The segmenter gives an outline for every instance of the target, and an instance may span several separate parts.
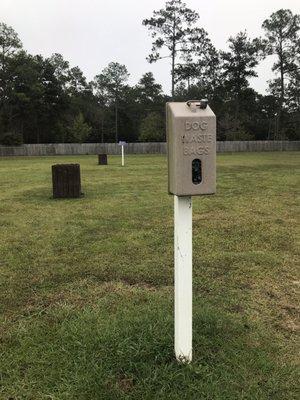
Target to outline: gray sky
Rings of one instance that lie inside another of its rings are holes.
[[[145,59],[151,49],[151,39],[146,28],[141,23],[143,19],[152,16],[152,11],[163,7],[165,0],[113,0],[109,1],[99,0],[0,0],[0,21],[12,26],[18,33],[26,50],[31,53],[49,56],[54,52],[61,53],[72,66],[79,65],[89,81],[110,62],[117,61],[126,65],[130,74],[130,83],[135,84],[145,72],[152,71],[157,81],[162,84],[165,91],[170,92],[170,67],[168,59],[159,61],[155,64],[149,64]],[[200,14],[199,25],[206,29],[214,45],[219,49],[226,49],[228,37],[246,29],[250,37],[262,36],[261,23],[273,12],[281,8],[289,8],[295,13],[300,13],[300,0],[185,0],[186,4]],[[271,70],[272,60],[268,59],[262,62],[258,68],[259,77],[251,80],[251,86],[263,94],[267,86],[266,81],[273,76]]]

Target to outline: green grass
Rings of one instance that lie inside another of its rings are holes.
[[[28,158],[0,158],[0,347],[0,399],[105,400],[128,399],[217,400],[221,399],[280,400],[299,398],[298,328],[299,250],[299,153],[227,154],[218,156],[218,193],[214,196],[193,198],[194,264],[194,359],[192,365],[178,365],[173,355],[173,198],[166,193],[167,172],[165,156],[131,156],[126,158],[126,168],[120,167],[120,157],[109,157],[109,166],[97,166],[95,156]],[[51,164],[80,161],[84,198],[71,200],[51,200]]]

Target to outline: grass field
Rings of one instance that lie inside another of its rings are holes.
[[[0,158],[0,292],[1,400],[101,400],[131,399],[214,400],[224,399],[273,400],[299,399],[299,339],[297,335],[299,288],[299,218],[300,158],[298,152],[287,153],[233,154],[218,155],[218,193],[214,196],[193,198],[194,264],[194,360],[191,365],[177,365],[173,353],[173,200],[166,190],[167,173],[165,157],[159,156],[128,156],[125,168],[120,167],[120,157],[109,157],[109,166],[98,166],[96,156],[30,158]],[[51,200],[51,164],[80,161],[84,198],[71,200]]]

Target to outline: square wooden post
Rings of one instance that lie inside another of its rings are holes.
[[[98,165],[107,165],[107,154],[99,154],[98,157]]]
[[[81,192],[81,187],[80,164],[57,164],[52,166],[52,172],[53,194],[53,198],[78,198],[82,195]]]

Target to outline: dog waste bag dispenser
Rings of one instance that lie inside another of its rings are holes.
[[[171,102],[167,103],[167,131],[168,153],[168,179],[169,193],[179,196],[189,196],[211,194],[215,193],[216,187],[216,116],[208,105],[206,100],[192,100],[187,102]]]
[[[216,117],[208,105],[207,100],[193,100],[186,102],[173,102],[167,103],[167,130],[168,152],[168,179],[169,193],[174,194],[174,284],[175,288],[174,295],[174,347],[176,358],[179,362],[192,362],[192,356],[192,200],[191,196],[211,194],[215,193],[216,185]]]

